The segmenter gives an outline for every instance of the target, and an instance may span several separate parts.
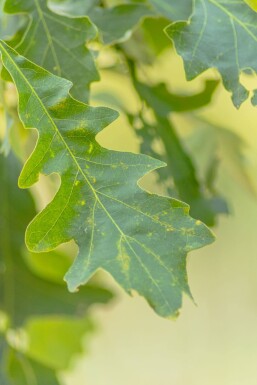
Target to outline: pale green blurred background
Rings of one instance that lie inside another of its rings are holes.
[[[107,281],[118,295],[117,301],[106,308],[95,307],[92,313],[98,325],[98,331],[91,338],[87,355],[78,359],[74,364],[71,373],[62,375],[67,385],[221,385],[257,385],[257,198],[239,178],[229,176],[229,168],[233,168],[233,160],[228,167],[223,167],[218,176],[218,186],[230,203],[231,216],[220,218],[219,224],[214,230],[217,236],[217,242],[211,246],[190,254],[188,260],[188,272],[190,284],[197,306],[186,298],[179,318],[175,321],[169,321],[159,318],[140,297],[131,298],[123,293],[109,276],[105,275]],[[242,137],[246,143],[245,154],[246,166],[255,188],[257,167],[257,111],[247,101],[238,112],[232,105],[229,94],[220,87],[211,106],[200,113],[212,121],[228,128]],[[166,54],[162,62],[162,71],[153,69],[152,74],[156,79],[167,78],[174,89],[198,90],[202,83],[203,78],[217,76],[211,70],[198,80],[186,84],[181,60],[174,55]],[[100,142],[106,146],[116,149],[138,151],[138,142],[133,132],[121,116],[118,122],[106,130],[99,138]],[[103,82],[94,86],[94,94],[109,87],[118,94],[122,91],[124,100],[133,110],[135,102],[125,79],[113,78],[109,72],[103,72]],[[254,86],[255,80],[242,79]]]

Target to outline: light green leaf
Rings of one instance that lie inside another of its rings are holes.
[[[8,356],[8,376],[10,380],[10,385],[28,385],[32,384],[41,385],[61,385],[57,377],[55,371],[35,361],[30,359],[23,354],[10,348]],[[5,385],[5,383],[2,384]]]
[[[197,165],[198,172],[205,176],[210,188],[215,191],[214,181],[212,173],[216,173],[215,167],[219,166],[219,169],[221,169],[239,185],[245,188],[256,199],[256,191],[252,180],[248,171],[249,161],[246,155],[248,147],[247,143],[239,136],[234,132],[224,127],[212,123],[198,116],[193,116],[194,132],[187,140],[187,144],[190,149],[192,154],[196,154],[198,155],[193,157]],[[205,143],[204,147],[201,145]]]
[[[183,21],[171,24],[166,30],[167,34],[174,42],[177,52],[183,57],[187,79],[191,80],[207,69],[213,67],[218,69],[222,77],[225,88],[232,93],[232,99],[235,106],[238,107],[248,98],[249,92],[240,81],[240,73],[245,70],[249,71],[257,72],[256,51],[257,53],[257,15],[244,1],[224,0],[195,0],[193,13],[189,22]]]
[[[20,169],[18,162],[11,154],[8,158],[0,157],[0,166],[1,196],[4,203],[0,207],[0,266],[0,310],[6,312],[10,318],[11,325],[15,326],[23,324],[28,317],[44,315],[61,315],[82,316],[91,304],[98,302],[104,303],[109,301],[112,296],[110,292],[99,287],[89,286],[83,287],[81,291],[75,295],[68,292],[61,277],[53,279],[45,274],[34,273],[25,262],[21,254],[21,250],[25,247],[24,242],[24,235],[27,224],[32,218],[36,214],[32,198],[28,192],[19,190],[17,186],[17,181]],[[52,258],[58,258],[58,267],[63,265],[67,266],[66,259],[60,253],[54,254]],[[45,256],[49,263],[48,268],[50,270],[51,262],[51,253]],[[35,260],[36,255],[32,255]]]
[[[66,276],[70,291],[75,291],[79,285],[86,283],[96,270],[103,268],[111,274],[129,294],[134,290],[143,295],[158,314],[167,317],[174,315],[181,306],[182,292],[189,293],[186,271],[186,255],[189,251],[203,246],[213,241],[213,235],[206,226],[190,217],[188,205],[176,200],[151,194],[138,187],[138,180],[145,174],[164,165],[163,163],[146,156],[112,151],[102,148],[95,139],[96,134],[117,117],[117,113],[107,108],[93,108],[75,100],[67,95],[72,83],[53,75],[20,56],[5,43],[1,41],[0,46],[3,64],[11,75],[19,93],[19,113],[25,127],[36,127],[39,133],[38,141],[34,151],[28,160],[19,179],[19,185],[25,189],[37,181],[41,172],[48,175],[54,172],[61,175],[61,186],[53,200],[32,222],[27,229],[26,240],[29,249],[36,252],[48,251],[73,238],[79,247],[79,255]]]
[[[48,317],[43,320],[35,319],[28,322],[25,329],[28,336],[28,347],[26,353],[27,356],[45,366],[55,370],[63,370],[69,368],[72,358],[84,352],[85,338],[91,335],[94,329],[92,323],[87,319],[74,319],[54,317]],[[42,335],[43,337],[43,344],[42,341]]]
[[[0,154],[2,154],[6,157],[9,153],[11,149],[10,136],[11,129],[13,125],[13,120],[11,116],[10,116],[7,111],[5,115],[6,117],[6,131],[0,147]]]
[[[50,9],[57,13],[66,15],[75,16],[88,15],[93,8],[99,5],[100,1],[101,0],[49,0],[48,4]]]
[[[23,28],[10,44],[21,54],[34,61],[39,65],[56,74],[64,77],[72,81],[74,85],[71,92],[74,96],[84,100],[88,100],[89,86],[91,82],[99,80],[99,76],[91,52],[86,48],[85,43],[96,37],[96,29],[87,17],[80,17],[74,18],[58,15],[50,11],[45,0],[30,0],[26,1],[20,0],[6,0],[4,11],[10,14],[24,13],[29,15],[30,20],[27,28]]]
[[[17,16],[12,15],[8,15],[4,13],[3,8],[5,0],[0,0],[0,39],[8,39],[12,38],[15,33],[21,28],[25,20],[24,19],[21,15]]]
[[[167,36],[163,31],[170,23],[170,21],[164,17],[152,18],[149,17],[143,20],[142,26],[142,30],[144,38],[143,43],[147,43],[155,55],[158,55],[166,49],[170,49],[170,41]]]
[[[28,385],[32,384],[43,385],[60,385],[55,372],[51,369],[29,358],[24,354],[15,350],[9,346],[4,336],[0,336],[0,380],[1,385]]]
[[[58,251],[53,251],[45,253],[30,253],[28,252],[24,253],[24,256],[26,263],[31,271],[38,277],[46,279],[52,282],[59,283],[59,284],[63,281],[63,277],[70,266],[71,262],[71,258],[67,255],[62,252]]]

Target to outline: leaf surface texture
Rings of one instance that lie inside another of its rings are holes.
[[[26,26],[21,29],[10,43],[18,52],[39,65],[56,74],[72,81],[74,85],[71,92],[74,96],[84,100],[88,100],[89,87],[90,83],[99,79],[93,56],[89,49],[84,44],[96,37],[96,30],[88,18],[83,16],[74,18],[56,14],[49,9],[45,0],[30,0],[26,1],[20,0],[7,0],[5,4],[4,11],[10,14],[16,14],[23,13],[29,15],[29,21]]]
[[[222,0],[195,0],[194,4],[192,18],[188,21],[180,21],[172,24],[166,30],[167,34],[174,42],[178,53],[183,57],[187,78],[190,80],[209,68],[217,68],[221,75],[225,88],[232,93],[232,99],[235,106],[238,107],[248,98],[249,90],[244,86],[240,80],[240,74],[244,71],[257,72],[256,54],[257,46],[257,15],[244,1]]]
[[[37,145],[27,162],[19,178],[20,187],[27,188],[38,180],[40,173],[46,174],[57,173],[61,176],[61,187],[50,204],[34,219],[27,229],[26,242],[30,250],[37,252],[46,252],[73,238],[79,247],[79,255],[66,276],[66,280],[71,291],[75,291],[81,284],[86,283],[96,270],[103,268],[111,274],[129,294],[134,290],[145,297],[152,307],[161,315],[167,317],[174,315],[181,306],[182,292],[189,293],[186,271],[186,255],[189,251],[203,246],[213,241],[213,236],[206,226],[190,217],[188,205],[177,200],[152,194],[138,187],[138,180],[150,171],[162,167],[163,163],[146,156],[112,151],[102,148],[95,139],[96,134],[117,117],[117,113],[110,109],[101,107],[93,108],[75,100],[69,96],[70,82],[53,75],[20,56],[2,41],[0,45],[3,63],[16,85],[20,97],[19,104],[19,113],[24,125],[28,128],[36,127],[39,133]]]

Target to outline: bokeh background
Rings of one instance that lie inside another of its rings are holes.
[[[243,177],[233,153],[233,143],[228,139],[222,151],[216,185],[229,202],[230,215],[221,217],[214,230],[218,239],[213,245],[192,253],[188,256],[188,272],[191,289],[195,299],[196,305],[186,297],[179,318],[175,321],[168,321],[157,316],[140,296],[132,298],[124,294],[110,277],[103,273],[104,280],[117,294],[116,300],[107,307],[94,306],[92,314],[98,326],[98,330],[85,344],[87,348],[87,354],[75,360],[69,373],[62,373],[62,377],[66,385],[133,385],[189,385],[256,385],[257,381],[257,202],[256,188],[257,155],[257,111],[248,101],[238,111],[233,107],[230,96],[221,85],[216,93],[210,106],[200,111],[200,115],[206,118],[214,124],[225,128],[239,136],[244,143],[242,157]],[[168,81],[173,90],[195,91],[200,89],[204,78],[217,77],[215,71],[209,71],[198,79],[189,83],[185,80],[182,62],[174,53],[169,52],[164,54],[148,72],[157,80]],[[136,107],[136,101],[125,76],[118,75],[102,70],[102,83],[94,84],[93,91],[95,103],[99,103],[108,89],[132,109]],[[138,151],[139,145],[137,138],[121,114],[120,119],[101,134],[97,139],[106,147],[119,150]],[[180,136],[194,136],[189,127],[180,116],[175,116]],[[203,137],[200,148],[194,154],[195,162],[200,162],[208,144]],[[254,88],[256,80],[245,76],[242,80]],[[148,188],[159,190],[151,178],[145,182]],[[221,137],[221,145],[225,139]]]

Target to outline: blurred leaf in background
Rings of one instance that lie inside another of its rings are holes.
[[[0,39],[8,40],[12,38],[19,29],[23,27],[23,26],[26,22],[26,17],[25,19],[23,15],[9,15],[5,13],[3,9],[4,7],[5,0],[0,0]]]

